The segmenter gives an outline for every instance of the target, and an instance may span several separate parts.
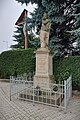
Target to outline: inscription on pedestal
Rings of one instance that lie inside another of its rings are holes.
[[[45,74],[44,75],[48,73],[48,61],[46,57],[48,56],[44,55],[39,55],[37,58],[37,74],[43,74],[41,75]]]

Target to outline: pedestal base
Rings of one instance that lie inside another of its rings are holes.
[[[34,87],[37,88],[35,87],[40,86],[40,89],[47,89],[45,88],[49,89],[50,77],[48,76],[38,76],[40,75],[36,76],[35,74],[34,79]]]
[[[52,65],[53,67],[52,60],[52,55],[51,57],[50,52],[48,48],[39,48],[36,52],[36,72],[34,78],[34,86],[36,87],[38,84],[40,88],[42,88],[47,89],[45,88],[49,89],[50,78],[50,74],[51,76],[53,74]]]

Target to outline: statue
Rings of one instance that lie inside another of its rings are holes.
[[[42,20],[42,24],[40,32],[40,38],[41,46],[42,48],[46,48],[48,46],[49,36],[51,25],[50,20],[48,18],[48,14],[46,13],[44,13]]]

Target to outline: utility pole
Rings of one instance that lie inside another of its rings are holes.
[[[8,49],[8,41],[2,41],[5,42],[7,46],[7,51]]]

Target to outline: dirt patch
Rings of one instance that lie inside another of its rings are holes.
[[[80,91],[76,90],[75,89],[72,93],[73,100],[74,99],[80,99]]]

